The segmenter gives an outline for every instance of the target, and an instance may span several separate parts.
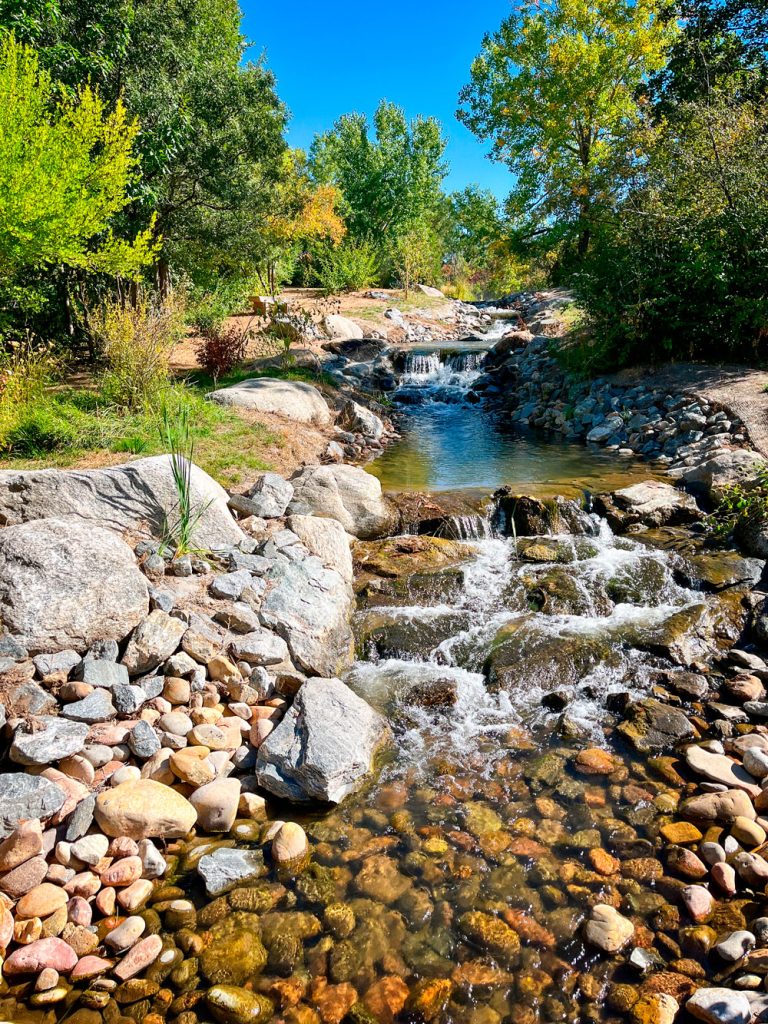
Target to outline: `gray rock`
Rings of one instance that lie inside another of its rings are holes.
[[[200,858],[197,869],[204,882],[208,896],[215,897],[222,895],[237,887],[256,881],[266,873],[263,855],[260,850],[250,850],[221,847]]]
[[[318,558],[312,557],[296,562],[277,557],[267,578],[270,587],[263,601],[259,615],[262,624],[278,633],[287,643],[292,659],[301,668],[311,674],[329,677],[341,672],[350,662],[352,654],[352,636],[349,622],[353,605],[352,589],[339,574],[324,567]]]
[[[298,802],[316,801],[336,804],[360,786],[371,771],[376,750],[388,739],[389,731],[384,719],[340,680],[312,678],[302,686],[284,718],[262,744],[257,755],[256,775],[259,785],[276,796]]]
[[[117,713],[110,692],[104,689],[95,689],[82,699],[63,706],[60,713],[62,717],[72,721],[93,724],[107,721],[115,718]]]
[[[724,988],[714,987],[712,988],[701,988],[686,1002],[686,1009],[691,1015],[707,1024],[749,1024],[752,1014],[749,1000],[744,993]]]
[[[625,720],[618,726],[618,730],[639,750],[645,752],[660,751],[672,748],[676,743],[684,739],[693,739],[696,734],[693,727],[683,712],[651,698],[647,698],[631,703],[627,709]]]
[[[727,488],[737,485],[749,489],[757,484],[761,473],[765,472],[767,465],[764,459],[755,452],[742,449],[734,449],[726,451],[722,451],[710,460],[692,467],[683,474],[683,481],[689,485],[699,485],[711,498],[719,498]]]
[[[6,635],[7,636],[0,636],[0,657],[13,659],[15,661],[19,661],[26,660],[28,653],[27,649],[14,637]]]
[[[90,794],[78,802],[71,814],[67,817],[64,834],[65,841],[74,842],[86,835],[93,821],[96,795]]]
[[[350,536],[339,522],[334,519],[322,518],[318,516],[291,515],[287,521],[288,528],[297,535],[304,546],[321,560],[325,567],[335,569],[348,583],[353,581],[353,564],[350,541]]]
[[[715,946],[715,950],[721,958],[731,963],[734,963],[741,959],[745,954],[755,947],[756,941],[755,935],[748,931],[744,930],[738,930],[733,932]]]
[[[395,509],[383,495],[379,481],[374,477],[358,467],[346,465],[330,465],[306,468],[297,473],[292,479],[295,493],[287,511],[292,515],[316,515],[338,520],[347,532],[361,539],[370,539],[385,536],[394,529],[398,518]]]
[[[245,552],[238,549],[234,549],[228,552],[227,561],[230,569],[233,571],[245,569],[255,576],[262,576],[267,573],[271,565],[270,560],[262,556],[249,552]]]
[[[190,676],[197,670],[198,666],[197,662],[182,650],[168,659],[164,667],[164,671],[165,675],[184,678]]]
[[[150,610],[161,610],[169,614],[173,610],[175,603],[173,595],[170,591],[150,587]]]
[[[128,643],[122,662],[127,669],[130,675],[137,675],[151,671],[175,653],[187,628],[185,623],[159,610],[151,612],[138,626]]]
[[[246,495],[248,503],[248,514],[257,516],[265,519],[282,517],[285,511],[293,497],[294,489],[291,483],[276,473],[267,472],[263,474],[249,490]]]
[[[38,675],[44,678],[50,675],[61,673],[69,674],[81,661],[81,656],[73,650],[64,650],[56,653],[42,654],[34,658],[33,662]]]
[[[275,665],[286,661],[289,657],[288,646],[282,638],[271,631],[261,629],[249,633],[233,641],[229,648],[236,661],[243,661],[255,666]]]
[[[131,548],[109,531],[74,519],[52,518],[4,528],[0,533],[0,616],[6,629],[17,637],[33,653],[47,653],[65,650],[84,652],[98,639],[122,640],[146,613],[148,602],[146,581],[137,566]]]
[[[55,713],[59,707],[55,696],[33,680],[27,680],[12,688],[7,693],[6,705],[13,710],[13,716],[50,714]]]
[[[249,605],[243,602],[234,602],[214,614],[214,621],[223,625],[232,632],[239,634],[247,634],[259,628],[259,616],[253,611]]]
[[[93,644],[84,657],[84,661],[95,661],[116,662],[119,656],[119,648],[117,643],[113,640],[98,640]]]
[[[128,685],[129,675],[126,667],[113,661],[85,658],[75,674],[78,679],[92,686],[110,689],[122,685]]]
[[[219,575],[214,578],[209,587],[209,592],[213,598],[235,601],[239,600],[244,590],[252,584],[253,580],[251,573],[244,569],[235,572]]]
[[[24,722],[17,727],[11,744],[9,756],[12,761],[18,764],[29,766],[47,766],[59,760],[80,752],[83,748],[88,732],[87,724],[52,716],[41,716],[34,720],[33,727]]]
[[[139,720],[129,734],[127,740],[128,746],[135,756],[142,760],[146,760],[158,751],[161,745],[158,737],[151,725],[143,720]]]
[[[337,422],[338,426],[353,433],[359,433],[377,440],[381,438],[384,432],[384,423],[377,415],[370,410],[353,401],[347,401],[342,408]]]
[[[684,524],[700,519],[703,515],[692,496],[669,484],[653,480],[649,480],[616,491],[609,495],[598,495],[595,500],[596,511],[607,518],[612,527],[623,529],[638,523],[653,527]]]
[[[40,776],[29,775],[19,772],[0,774],[0,838],[6,838],[23,820],[38,819],[47,820],[61,808],[65,799],[65,793],[58,785]]]
[[[149,530],[157,539],[165,536],[168,521],[174,522],[178,498],[173,479],[171,456],[160,455],[105,469],[69,470],[0,471],[0,521],[11,525],[32,520],[74,516],[118,530]],[[203,549],[238,543],[244,536],[227,508],[227,495],[223,488],[197,466],[191,466],[191,499],[193,508],[203,510],[192,533],[193,544]]]
[[[209,393],[205,398],[221,406],[247,408],[278,415],[298,422],[322,426],[330,423],[331,417],[327,403],[317,388],[305,383],[264,377],[244,380],[235,385]]]
[[[349,318],[338,314],[329,314],[323,319],[324,326],[331,340],[340,342],[358,340],[362,340],[364,336],[363,330],[356,322]]]
[[[132,715],[143,706],[149,698],[147,692],[140,686],[125,683],[115,686],[112,691],[113,702],[118,712],[122,715]],[[159,692],[162,692],[163,684],[162,677],[157,677],[159,684]]]

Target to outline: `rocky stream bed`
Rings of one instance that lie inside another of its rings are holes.
[[[289,480],[267,473],[246,494],[228,495],[200,470],[193,471],[193,499],[202,510],[192,553],[176,558],[159,539],[174,502],[169,458],[146,459],[105,470],[0,472],[0,688],[3,722],[0,774],[0,1020],[41,1024],[239,1024],[274,1020],[294,1024],[525,1024],[590,1021],[666,1024],[691,1017],[715,1024],[749,1024],[768,1015],[768,654],[763,560],[743,550],[713,548],[703,525],[707,505],[733,480],[747,481],[761,467],[737,425],[664,397],[641,403],[643,423],[617,413],[605,442],[654,431],[651,472],[635,461],[621,485],[578,501],[489,488],[485,499],[385,494],[375,476],[339,460],[388,446],[387,423],[347,396],[326,465],[304,467]],[[494,410],[493,356],[444,370],[446,361],[402,364],[373,345],[370,374],[391,374],[403,409],[426,380],[431,402]],[[318,416],[322,397],[301,385],[288,395],[292,415]],[[333,352],[339,378],[362,380],[355,361]],[[581,472],[566,460],[562,488],[571,495]],[[702,437],[683,436],[696,415]]]

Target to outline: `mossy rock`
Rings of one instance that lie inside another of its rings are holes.
[[[358,615],[355,622],[356,646],[360,658],[368,658],[372,654],[382,658],[402,658],[423,659],[424,655],[469,626],[471,617],[469,613],[449,611],[444,614],[424,616],[413,618],[380,610],[372,610]]]
[[[648,555],[639,557],[633,564],[622,566],[606,583],[606,594],[616,604],[625,604],[647,606],[653,606],[661,602],[664,591],[668,584],[668,576],[664,565],[656,558]]]
[[[458,922],[459,929],[469,943],[489,953],[506,966],[513,967],[519,965],[521,945],[518,934],[501,919],[480,911],[471,911],[462,915]]]
[[[220,984],[209,989],[205,997],[206,1004],[216,1020],[224,1024],[252,1024],[270,1019],[274,1013],[274,1005],[267,997],[234,985]]]
[[[209,942],[200,955],[200,969],[204,977],[213,985],[239,985],[261,972],[267,963],[268,954],[261,940],[259,918],[252,914],[244,912],[235,912],[214,925],[210,931]]]
[[[473,557],[474,553],[472,546],[458,541],[429,536],[420,535],[393,537],[375,541],[357,541],[353,548],[353,556],[358,574],[364,580],[372,576],[394,579],[398,579],[461,563]]]

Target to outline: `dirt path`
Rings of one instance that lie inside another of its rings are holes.
[[[665,387],[672,391],[688,393],[706,399],[742,421],[754,449],[768,458],[768,394],[765,390],[768,385],[768,372],[732,365],[714,366],[697,364],[681,363],[658,368],[638,367],[613,375],[610,379],[622,385],[644,383],[651,387]]]

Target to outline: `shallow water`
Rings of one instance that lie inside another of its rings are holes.
[[[405,371],[393,396],[401,438],[365,469],[380,479],[384,491],[441,491],[461,489],[484,489],[489,492],[507,484],[528,494],[543,496],[558,494],[573,497],[585,491],[596,493],[657,476],[662,471],[631,456],[623,456],[596,446],[588,447],[545,432],[525,431],[466,399],[470,386],[482,370],[483,353],[476,342],[473,348],[461,347],[460,351],[420,347],[409,354]]]

